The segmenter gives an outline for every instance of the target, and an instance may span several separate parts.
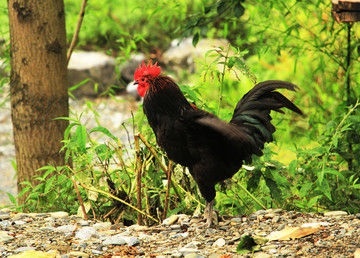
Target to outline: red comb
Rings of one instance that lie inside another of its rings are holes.
[[[157,62],[153,65],[151,65],[152,60],[150,60],[148,65],[147,67],[144,61],[143,62],[143,66],[139,65],[139,68],[136,69],[134,76],[134,80],[137,80],[139,77],[147,75],[151,75],[155,77],[159,75],[161,72],[161,67],[157,66]]]

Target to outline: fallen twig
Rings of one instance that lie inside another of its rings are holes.
[[[127,202],[117,197],[110,193],[97,189],[89,187],[86,185],[80,182],[80,185],[84,188],[92,191],[97,192],[112,198],[124,204],[146,216],[151,219],[157,223],[159,223],[159,221],[148,214],[138,209],[134,206]]]
[[[88,219],[85,207],[84,206],[83,201],[78,188],[77,185],[77,184],[73,177],[71,177],[71,179],[73,183],[75,190],[77,194],[78,200],[79,198],[80,205],[82,209],[84,215],[84,219],[87,220],[88,220]]]

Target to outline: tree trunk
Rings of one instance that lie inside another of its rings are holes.
[[[10,31],[11,68],[10,82],[11,94],[11,110],[16,156],[18,188],[20,194],[24,187],[20,182],[28,180],[34,186],[40,183],[32,177],[39,174],[38,168],[50,164],[57,166],[64,165],[65,152],[59,152],[63,145],[61,141],[68,123],[64,120],[54,120],[55,117],[68,117],[68,97],[67,74],[66,43],[65,17],[63,0],[8,0]],[[19,198],[19,204],[24,204],[26,195]]]

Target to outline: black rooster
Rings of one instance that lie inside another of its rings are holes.
[[[211,226],[213,203],[216,194],[215,187],[217,183],[233,176],[241,167],[244,161],[250,163],[252,154],[261,156],[264,143],[273,141],[272,135],[275,131],[275,127],[271,123],[270,111],[284,112],[280,108],[287,108],[301,115],[302,111],[284,96],[275,90],[283,88],[293,91],[297,89],[296,85],[283,81],[267,81],[259,83],[245,95],[237,104],[232,118],[229,123],[223,121],[214,115],[192,105],[188,102],[175,82],[170,78],[161,74],[161,69],[156,63],[152,66],[150,61],[147,67],[145,63],[136,70],[134,78],[137,85],[139,95],[144,97],[143,110],[156,136],[157,142],[166,152],[170,159],[180,164],[188,167],[191,174],[197,183],[201,193],[206,201],[205,215],[207,226]]]

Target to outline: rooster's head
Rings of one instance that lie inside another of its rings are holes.
[[[148,65],[146,66],[145,62],[143,62],[143,66],[139,65],[139,68],[137,68],[134,76],[135,84],[137,84],[137,90],[140,96],[144,97],[145,93],[149,86],[149,84],[153,78],[159,76],[161,72],[161,67],[157,66],[157,62],[153,65],[151,65],[151,60],[150,60]]]

